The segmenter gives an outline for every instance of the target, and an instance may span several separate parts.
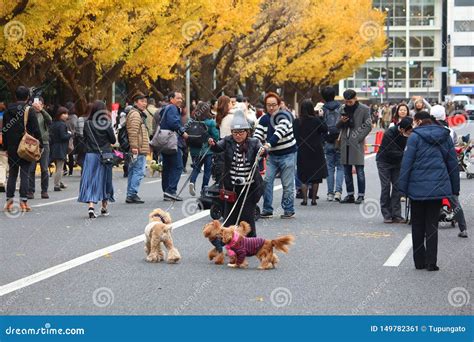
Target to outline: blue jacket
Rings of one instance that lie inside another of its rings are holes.
[[[161,120],[160,127],[162,129],[174,131],[181,136],[185,132],[185,128],[181,121],[181,115],[180,111],[177,106],[171,104],[166,106],[161,116]]]
[[[428,200],[441,199],[459,193],[460,187],[459,171],[454,147],[449,130],[441,126],[434,124],[415,128],[407,142],[407,148],[403,156],[399,181],[399,190],[413,200]]]

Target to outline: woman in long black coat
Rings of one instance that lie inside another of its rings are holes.
[[[297,158],[297,176],[302,183],[301,190],[303,197],[303,201],[300,205],[307,205],[307,201],[308,193],[307,188],[309,183],[312,183],[312,198],[311,205],[317,205],[316,201],[319,185],[323,179],[327,177],[327,171],[326,162],[323,149],[323,136],[327,134],[328,128],[321,118],[317,116],[314,110],[314,105],[310,99],[306,99],[301,104],[299,117],[294,121],[294,132],[298,147]]]
[[[68,147],[69,139],[73,136],[67,127],[66,122],[68,115],[68,110],[64,107],[59,107],[57,111],[53,122],[50,127],[50,161],[54,161],[56,168],[54,179],[54,191],[59,191],[66,188],[66,185],[62,183],[63,168],[68,151]]]

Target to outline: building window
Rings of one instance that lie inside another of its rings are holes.
[[[386,80],[386,71],[385,66],[371,66],[369,67],[363,67],[357,70],[355,74],[354,80],[346,80],[346,88],[350,88],[349,83],[357,88],[367,88],[365,87],[377,88],[377,83],[380,77]],[[405,77],[406,79],[406,68],[403,66],[398,66],[394,67],[389,67],[388,74],[389,80],[388,84],[389,88],[405,88],[406,86]]]
[[[393,37],[389,37],[389,45],[390,57],[405,57],[406,55],[406,37],[404,36],[397,36]],[[384,52],[384,56],[386,56],[386,52]]]
[[[474,57],[474,46],[454,46],[454,57]]]
[[[463,21],[454,21],[454,31],[457,32],[474,32],[474,21],[472,20],[465,20]]]
[[[425,35],[423,34],[415,36],[410,36],[410,56],[419,57],[430,57],[434,56],[434,35]]]
[[[406,13],[405,0],[373,0],[373,7],[378,9],[381,11],[386,11],[388,8],[390,13],[389,20],[389,26],[406,26]]]
[[[410,25],[415,26],[434,26],[434,15],[435,11],[434,0],[412,0],[410,4]]]
[[[474,0],[455,0],[455,6],[474,6]]]
[[[415,62],[410,67],[410,88],[426,88],[433,87],[433,81],[434,69],[432,65],[427,65],[420,62]]]

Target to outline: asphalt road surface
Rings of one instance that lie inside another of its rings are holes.
[[[237,314],[308,315],[472,315],[473,288],[473,232],[467,240],[457,237],[459,229],[441,223],[439,233],[438,272],[415,270],[412,258],[410,226],[406,224],[383,224],[378,203],[380,186],[373,154],[366,156],[366,172],[367,188],[365,204],[360,206],[326,201],[326,183],[321,184],[319,205],[303,207],[296,200],[296,218],[289,220],[277,218],[257,222],[258,235],[270,239],[289,232],[297,238],[288,255],[279,254],[280,262],[276,270],[257,271],[257,258],[250,258],[250,269],[233,269],[212,264],[206,258],[211,245],[201,234],[203,226],[211,220],[207,212],[197,212],[187,188],[183,192],[185,200],[169,209],[175,223],[173,238],[183,257],[178,265],[146,263],[143,247],[143,232],[149,212],[156,207],[167,208],[171,202],[163,202],[160,178],[144,178],[139,195],[147,202],[142,205],[125,204],[126,181],[119,170],[113,171],[117,202],[110,205],[111,215],[91,221],[87,217],[87,206],[76,201],[79,183],[78,173],[63,180],[70,186],[63,192],[50,192],[50,200],[32,199],[33,212],[21,215],[0,215],[0,310],[3,315],[54,315],[58,314],[97,315],[232,315]],[[474,180],[468,180],[463,174],[461,182],[461,200],[470,230],[474,221]],[[281,189],[276,182],[274,204],[276,214],[280,212]],[[458,134],[469,132],[474,136],[474,123],[459,129]],[[187,179],[185,174],[181,179],[181,184]]]

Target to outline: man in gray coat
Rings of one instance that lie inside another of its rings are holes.
[[[363,202],[365,194],[364,151],[365,139],[372,129],[369,107],[363,104],[358,102],[356,92],[351,89],[347,89],[343,94],[345,104],[341,114],[341,118],[336,127],[341,130],[340,140],[341,138],[341,163],[344,168],[347,196],[339,203],[352,203],[359,204]],[[354,165],[356,169],[358,188],[358,196],[355,200],[354,191],[354,187],[352,171]]]

